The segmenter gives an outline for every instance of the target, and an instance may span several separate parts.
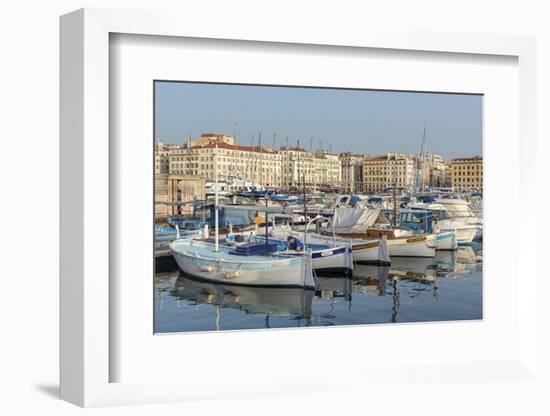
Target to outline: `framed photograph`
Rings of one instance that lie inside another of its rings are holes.
[[[364,31],[360,36],[343,31],[329,36],[320,28],[303,33],[297,28],[282,32],[268,25],[264,30],[236,36],[229,26],[206,27],[199,21],[181,26],[181,15],[86,9],[61,17],[61,397],[82,407],[353,390],[359,386],[385,390],[398,378],[402,388],[432,383],[534,380],[536,337],[535,270],[532,245],[536,236],[526,211],[534,186],[528,179],[534,147],[534,39],[524,37],[469,34]],[[521,238],[510,240],[510,227],[521,228]],[[323,383],[327,376],[339,382]]]

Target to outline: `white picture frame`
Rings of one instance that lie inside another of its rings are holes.
[[[182,381],[113,382],[110,367],[119,358],[111,347],[112,331],[110,311],[117,308],[109,294],[117,290],[109,279],[113,266],[110,260],[110,173],[114,168],[109,156],[110,119],[109,34],[120,34],[232,40],[292,44],[434,52],[444,54],[500,55],[517,58],[519,70],[519,132],[518,137],[519,193],[528,207],[535,186],[528,176],[536,147],[535,124],[535,43],[533,38],[501,35],[364,30],[359,34],[352,31],[327,34],[323,28],[312,27],[306,32],[294,27],[283,31],[276,25],[267,25],[243,35],[235,32],[231,24],[211,27],[176,14],[98,9],[83,9],[61,17],[61,340],[61,398],[81,406],[98,406],[192,400],[197,399],[346,390],[354,381],[332,385],[316,382],[313,375],[299,374],[271,373],[265,383],[245,382],[232,386],[197,375],[193,383]],[[336,373],[361,384],[373,384],[400,378],[407,384],[456,379],[475,383],[487,377],[519,381],[536,377],[536,315],[535,288],[538,275],[532,257],[536,251],[521,243],[517,251],[526,284],[517,288],[518,345],[507,359],[463,363],[443,362],[438,365],[420,363],[415,369],[394,367],[369,368],[369,372],[344,368]],[[537,237],[534,227],[525,226],[521,240],[535,242]],[[299,337],[316,337],[314,332]],[[518,221],[527,225],[525,215]],[[349,336],[351,329],[338,335]],[[212,338],[203,337],[203,342],[211,342]]]

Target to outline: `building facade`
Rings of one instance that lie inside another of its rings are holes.
[[[308,188],[327,188],[340,186],[341,182],[341,165],[338,155],[322,150],[320,150],[313,154],[300,147],[283,146],[277,152],[281,158],[281,170],[282,174],[280,186],[284,189],[301,189],[304,185]]]
[[[223,134],[215,133],[202,133],[199,137],[193,140],[188,140],[185,147],[195,147],[202,146],[210,144],[223,144],[234,145],[235,141],[234,137]]]
[[[340,153],[339,158],[341,167],[342,185],[343,190],[346,192],[354,193],[363,191],[363,161],[369,156],[356,154],[350,152]]]
[[[155,143],[155,174],[166,174],[170,172],[170,152],[179,148],[180,146],[173,144],[168,144],[161,141],[157,139]]]
[[[196,175],[204,177],[206,181],[213,181],[215,174],[214,165],[217,160],[218,181],[231,181],[237,178],[245,178],[268,187],[279,187],[281,182],[281,155],[271,149],[264,147],[241,146],[234,144],[233,138],[227,139],[229,136],[222,135],[214,136],[210,134],[207,141],[198,142],[202,137],[189,143],[195,143],[195,145],[187,145],[172,150],[169,155],[169,172],[173,174],[186,175]]]
[[[437,154],[429,153],[425,153],[425,154],[417,156],[417,167],[419,175],[415,181],[415,185],[420,189],[423,189],[427,187],[441,187],[446,186],[447,180],[447,166],[444,161],[443,157]]]
[[[410,189],[413,183],[414,177],[414,159],[411,155],[398,153],[389,153],[385,156],[369,157],[364,159],[363,166],[363,177],[364,191],[370,193],[382,192],[387,189],[395,187],[401,191]]]
[[[483,191],[483,158],[479,156],[463,158],[456,158],[451,161],[451,184],[455,191]]]
[[[300,147],[283,146],[277,150],[264,146],[245,146],[237,145],[233,137],[221,134],[205,133],[181,146],[156,141],[155,148],[155,173],[160,174],[195,176],[203,177],[205,181],[213,181],[215,172],[214,166],[217,162],[218,181],[230,184],[237,180],[243,180],[268,187],[289,190],[301,190],[304,184],[310,190],[342,187],[345,192],[356,193],[360,192],[375,193],[386,191],[394,187],[401,192],[431,186],[439,187],[453,186],[458,190],[482,189],[482,158],[455,158],[451,165],[446,165],[441,155],[427,153],[419,157],[401,153],[389,153],[385,155],[374,157],[346,152],[338,155],[322,150],[312,153]]]

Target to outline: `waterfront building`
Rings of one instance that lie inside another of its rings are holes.
[[[185,147],[197,147],[206,145],[211,144],[223,144],[234,145],[235,141],[234,137],[223,134],[215,133],[202,133],[199,137],[193,140],[188,140]]]
[[[282,180],[281,187],[285,189],[302,189],[303,185],[309,188],[327,188],[340,186],[341,182],[341,165],[338,155],[324,150],[319,150],[313,154],[300,147],[284,146],[279,149],[278,153],[281,157],[282,173]]]
[[[427,186],[432,187],[438,187],[445,186],[446,180],[447,167],[442,156],[432,153],[425,153],[416,157],[419,174],[418,180],[414,184],[420,188],[423,188]]]
[[[232,136],[209,134],[207,136],[203,135],[198,139],[188,142],[185,146],[179,147],[170,152],[170,173],[184,175],[196,175],[204,177],[206,181],[214,181],[214,161],[216,156],[218,168],[218,181],[232,181],[237,178],[245,178],[268,187],[279,187],[281,183],[281,156],[276,151],[264,146],[246,146],[236,145]]]
[[[170,172],[170,152],[180,147],[175,144],[168,144],[161,141],[158,138],[155,143],[155,174],[166,174]]]
[[[282,188],[287,189],[301,189],[304,183],[309,186],[313,181],[314,175],[314,156],[301,147],[284,146],[279,149],[278,153],[281,157],[282,171]]]
[[[342,186],[343,190],[350,193],[361,192],[363,191],[363,160],[369,156],[356,154],[350,152],[340,153],[339,158],[341,166]]]
[[[411,155],[399,153],[388,153],[387,155],[374,157],[365,158],[363,165],[363,175],[364,191],[370,193],[377,193],[396,186],[397,189],[401,191],[409,190],[413,183],[414,177],[414,159]]]
[[[457,191],[481,191],[483,188],[483,158],[479,156],[472,157],[456,158],[451,161],[451,183],[453,188]]]
[[[338,155],[324,150],[318,150],[315,154],[313,160],[313,179],[312,186],[321,186],[329,188],[341,186],[341,163]]]

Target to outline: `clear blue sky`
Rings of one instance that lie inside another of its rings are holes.
[[[155,107],[156,137],[166,142],[180,144],[186,141],[189,135],[193,138],[204,132],[215,132],[233,135],[237,122],[237,143],[250,146],[253,134],[257,144],[258,132],[262,131],[262,144],[273,146],[273,133],[276,133],[276,147],[283,145],[288,135],[290,145],[296,145],[298,138],[301,146],[309,149],[312,137],[314,150],[321,147],[337,152],[350,151],[374,155],[395,152],[419,153],[421,144],[423,125],[427,126],[427,151],[440,154],[448,161],[454,157],[482,155],[482,96],[474,95],[420,93],[356,90],[303,88],[170,82],[155,82],[156,100]]]

